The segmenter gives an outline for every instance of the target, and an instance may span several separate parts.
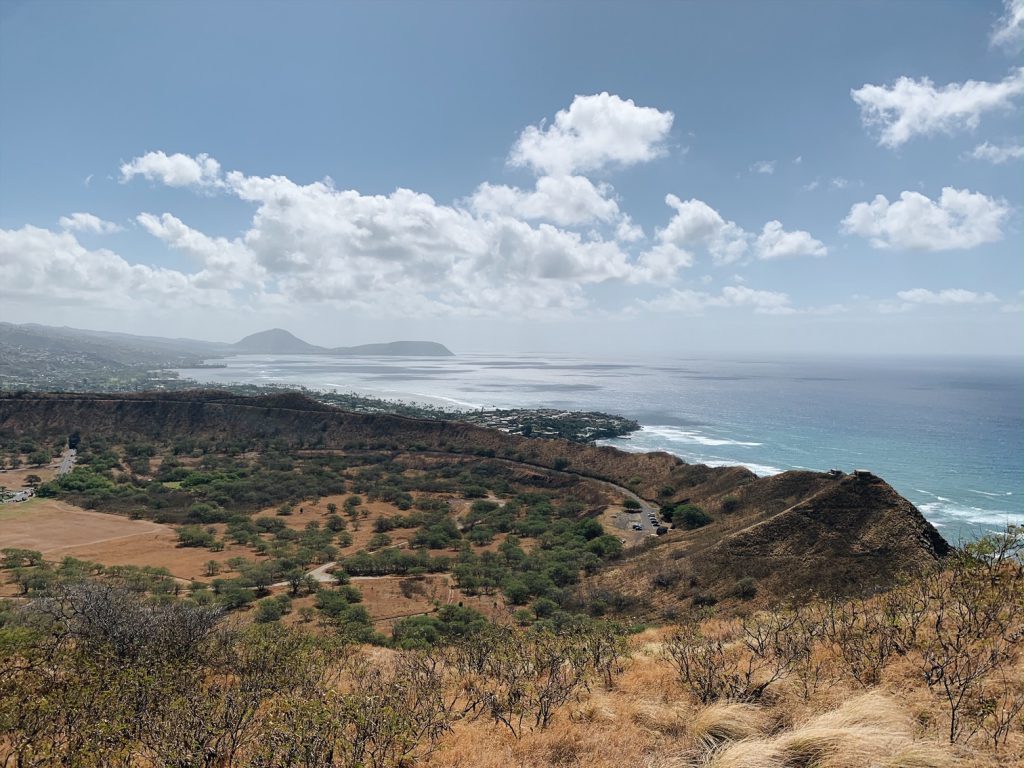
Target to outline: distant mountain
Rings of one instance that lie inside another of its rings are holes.
[[[97,376],[109,382],[121,372],[144,369],[192,368],[202,365],[204,361],[239,354],[311,354],[349,356],[452,356],[452,352],[440,343],[425,341],[401,341],[346,347],[329,348],[310,344],[279,328],[252,334],[233,344],[181,338],[167,338],[31,324],[15,324],[0,321],[0,387],[32,385],[59,388],[73,385],[84,386],[85,379],[94,380]]]
[[[286,330],[276,328],[249,335],[231,346],[234,351],[255,354],[322,354],[329,351],[325,348],[316,346],[308,343],[298,338]]]
[[[351,347],[340,347],[329,350],[330,354],[342,355],[391,356],[453,356],[452,352],[446,347],[440,343],[428,341],[396,341],[386,343],[368,344]]]
[[[276,328],[249,335],[231,346],[231,350],[237,353],[260,354],[315,354],[349,356],[453,356],[452,352],[440,343],[428,341],[400,341],[359,345],[350,347],[327,348],[307,343],[286,330]]]

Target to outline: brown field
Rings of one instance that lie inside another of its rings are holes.
[[[205,574],[205,565],[210,559],[223,563],[236,555],[258,560],[250,549],[230,544],[222,552],[212,552],[206,548],[178,548],[176,530],[170,526],[82,509],[58,500],[37,498],[28,502],[0,506],[0,549],[9,547],[38,550],[51,562],[68,556],[103,564],[163,567],[182,581],[210,581]],[[457,602],[470,606],[493,618],[507,614],[501,595],[466,597],[453,588],[448,574],[432,574],[416,579],[394,576],[353,578],[353,584],[363,593],[363,602],[379,631],[388,632],[395,621],[403,617],[433,612],[440,605]],[[365,545],[373,534],[372,523],[379,516],[398,513],[397,508],[385,503],[371,502],[364,505],[370,516],[361,520],[358,532],[351,529],[355,543],[345,552],[351,552]],[[312,520],[322,520],[327,514],[326,505],[330,500],[341,506],[346,496],[324,498],[317,506],[310,502],[301,505],[306,511],[279,518],[290,527],[301,529]],[[404,546],[411,531],[392,531],[393,546]],[[287,591],[283,586],[272,590],[278,594]],[[275,509],[260,514],[273,517]],[[226,567],[222,573],[230,577],[231,573]],[[216,525],[220,535],[224,526]]]
[[[51,481],[61,460],[57,459],[46,465],[23,467],[16,469],[0,469],[0,484],[13,491],[26,487],[25,478],[31,475],[36,475],[44,482]]]
[[[151,522],[85,510],[57,500],[36,498],[20,504],[8,504],[0,508],[0,548],[13,547],[40,551],[49,560],[59,560],[66,556],[98,562],[104,565],[127,565],[164,567],[180,579],[189,580],[203,576],[203,565],[211,559],[223,562],[234,556],[253,556],[249,549],[230,545],[218,554],[202,548],[178,548],[175,528]]]

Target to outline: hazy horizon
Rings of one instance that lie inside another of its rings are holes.
[[[0,6],[0,94],[7,116],[0,130],[0,321],[231,341],[276,326],[322,347],[405,339],[434,339],[456,350],[627,355],[1021,355],[1024,351],[1024,262],[1021,251],[1024,74],[1021,17],[1011,2],[928,4],[901,3],[610,3],[587,7],[571,3],[300,3],[239,6],[231,3],[6,3]]]

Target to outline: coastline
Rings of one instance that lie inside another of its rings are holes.
[[[922,368],[919,362],[826,366],[753,360],[737,363],[698,360],[594,361],[577,356],[464,355],[443,360],[371,358],[325,361],[307,357],[253,356],[223,360],[225,369],[180,369],[178,373],[210,386],[258,384],[323,392],[346,391],[365,397],[449,410],[486,405],[496,409],[560,409],[621,414],[641,427],[626,436],[598,441],[628,452],[666,451],[689,463],[746,467],[761,477],[790,470],[869,469],[886,478],[952,538],[969,538],[1024,520],[1024,479],[1014,468],[1024,462],[1020,436],[1024,419],[1011,407],[1024,379],[1012,366],[995,366],[994,384],[979,385],[976,361]]]

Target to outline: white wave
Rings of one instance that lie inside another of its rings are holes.
[[[701,460],[694,463],[702,463],[710,467],[717,467],[740,466],[744,467],[761,477],[779,474],[786,470],[768,465],[746,462],[723,460]]]
[[[418,393],[411,393],[414,397],[425,398],[432,400],[437,400],[454,404],[463,407],[475,410],[482,409],[486,407],[482,404],[434,394]]]
[[[967,489],[972,492],[989,497],[1000,498],[1007,496],[1011,496],[1014,494],[1011,492],[992,492],[984,491],[973,489]]]
[[[932,497],[941,502],[952,503],[952,500],[941,496],[926,490],[920,489],[915,488],[914,490],[918,492]]]
[[[1009,524],[1019,525],[1024,523],[1024,514],[1020,513],[1001,510],[995,510],[953,503],[939,502],[930,502],[917,506],[929,521],[934,516],[940,515],[950,518],[954,518],[981,525],[1002,527]]]
[[[715,468],[725,467],[742,466],[761,476],[776,475],[786,470],[777,467],[739,460],[716,457],[710,457],[674,449],[654,442],[638,442],[634,440],[617,438],[596,441],[598,445],[605,445],[614,447],[625,452],[640,453],[663,451],[676,456],[690,464],[702,464]]]
[[[642,426],[640,432],[673,442],[704,445],[709,446],[721,446],[728,445],[754,447],[762,445],[762,443],[741,441],[724,438],[717,438],[708,436],[696,431],[688,430],[666,425],[654,425],[650,426]]]

